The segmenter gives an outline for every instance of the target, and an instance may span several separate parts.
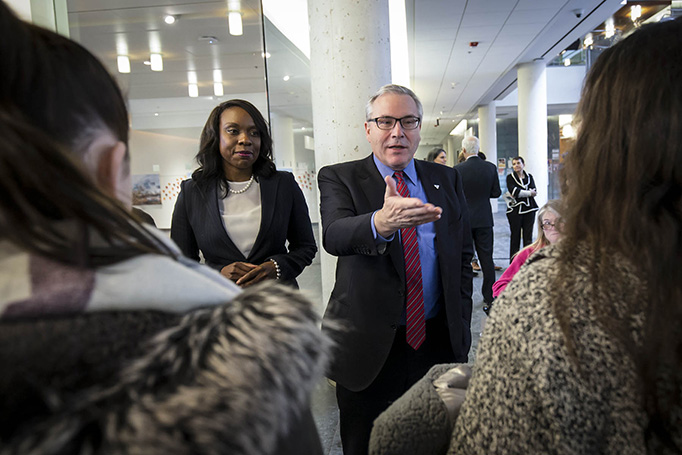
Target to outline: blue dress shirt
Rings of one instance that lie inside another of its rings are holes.
[[[430,222],[416,226],[420,258],[422,277],[425,317],[429,319],[435,317],[440,309],[438,303],[441,293],[441,287],[440,270],[438,266],[438,257],[435,245],[435,230],[434,223]],[[424,202],[428,202],[414,164],[414,160],[411,160],[407,167],[403,170],[405,178],[404,179],[411,197],[419,199]],[[374,156],[374,162],[383,178],[393,175],[395,171],[385,165]],[[374,213],[371,219],[372,230],[377,243],[392,241],[394,235],[387,239],[378,234],[374,226]],[[406,317],[404,309],[400,324],[405,324]]]

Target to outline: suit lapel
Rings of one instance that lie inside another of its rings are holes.
[[[254,256],[261,249],[263,244],[267,241],[266,234],[268,232],[274,216],[279,178],[260,178],[259,181],[261,196],[261,221],[259,231],[250,254],[249,258]]]
[[[427,166],[420,160],[415,160],[415,166],[425,194],[429,202],[441,208],[445,211],[447,208],[446,188],[447,180],[441,177],[441,173],[436,170],[426,169]],[[443,231],[447,228],[443,220],[448,218],[444,217],[434,222],[436,237],[436,241],[439,237],[443,238],[448,234]],[[435,245],[438,245],[437,240]]]
[[[379,210],[383,205],[383,201],[385,190],[385,183],[373,160],[373,155],[371,155],[363,161],[365,167],[361,167],[358,173],[359,186],[363,191],[370,205],[369,210]]]

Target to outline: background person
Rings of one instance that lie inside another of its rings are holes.
[[[413,159],[419,143],[422,107],[414,92],[402,86],[386,85],[370,98],[366,110],[365,131],[373,153],[364,159],[323,167],[318,174],[324,247],[329,253],[338,257],[336,280],[323,320],[323,331],[329,331],[329,320],[343,323],[349,330],[334,336],[338,346],[328,376],[337,382],[336,394],[340,412],[340,428],[344,455],[366,455],[373,421],[382,411],[428,371],[431,366],[446,359],[466,363],[471,341],[470,333],[472,278],[471,262],[472,250],[468,211],[459,174],[450,167]]]
[[[513,172],[507,175],[506,181],[507,185],[507,189],[511,196],[506,213],[510,228],[510,262],[515,254],[519,251],[522,237],[524,248],[532,243],[532,232],[535,216],[534,212],[538,210],[537,204],[534,198],[537,194],[536,186],[532,176],[524,171],[525,162],[522,157],[518,156],[512,159]]]
[[[436,148],[429,152],[426,158],[426,161],[433,162],[444,165],[447,165],[447,155],[446,151],[440,148]]]
[[[495,281],[495,266],[493,260],[493,246],[494,242],[493,229],[494,224],[490,199],[497,199],[501,194],[497,170],[494,164],[485,161],[478,156],[480,144],[478,138],[474,136],[467,136],[462,141],[462,150],[466,157],[466,161],[454,167],[460,174],[470,216],[471,233],[483,276],[483,281],[481,289],[485,305],[489,306],[492,302],[493,298],[492,286]]]
[[[535,242],[521,250],[514,256],[510,265],[501,276],[493,285],[493,297],[498,297],[531,254],[544,247],[557,242],[561,237],[560,223],[561,215],[561,200],[549,200],[538,212],[538,227],[537,238]]]
[[[276,171],[272,158],[272,140],[264,118],[255,106],[244,100],[229,100],[218,105],[211,113],[201,134],[200,149],[196,157],[200,166],[193,174],[191,180],[183,181],[172,217],[171,236],[186,256],[199,261],[200,250],[207,264],[241,286],[249,286],[266,279],[277,279],[297,287],[295,279],[313,259],[317,250],[306,203],[303,194],[291,173]]]

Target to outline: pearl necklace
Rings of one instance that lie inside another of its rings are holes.
[[[228,189],[230,193],[235,194],[240,194],[244,193],[249,189],[252,184],[254,180],[254,175],[252,174],[246,186],[243,188],[239,190],[234,190],[228,186]]]

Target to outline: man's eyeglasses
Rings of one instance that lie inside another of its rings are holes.
[[[555,223],[552,223],[548,221],[544,221],[541,227],[543,231],[551,230],[555,229]]]
[[[388,116],[384,116],[368,120],[368,122],[375,122],[378,128],[382,130],[390,130],[394,128],[396,122],[400,122],[403,129],[407,130],[411,130],[416,129],[420,125],[421,119],[418,117],[412,116],[408,116],[401,118],[396,118]]]

